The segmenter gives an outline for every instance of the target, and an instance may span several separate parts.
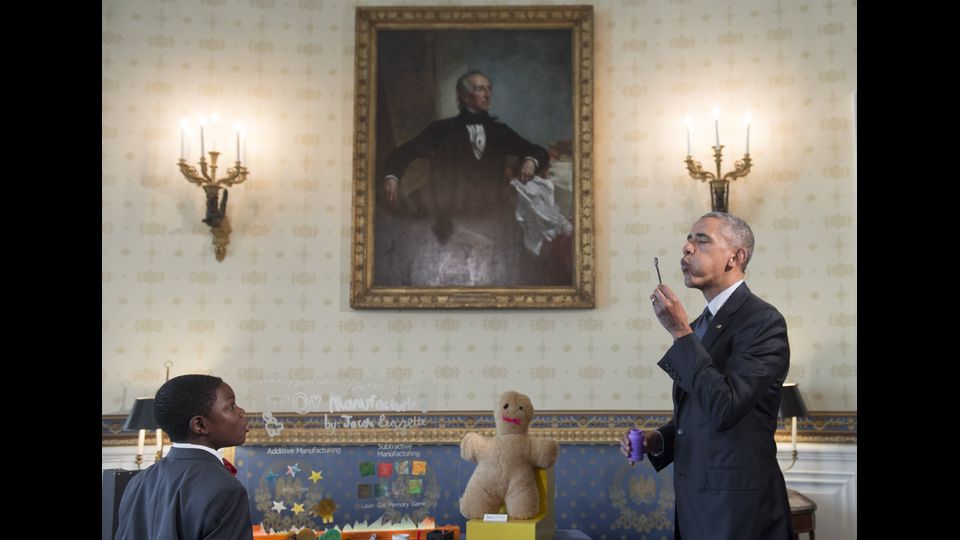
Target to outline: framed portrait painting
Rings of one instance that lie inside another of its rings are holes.
[[[595,306],[593,210],[593,15],[591,6],[533,6],[529,7],[367,7],[357,8],[352,256],[350,303],[353,308],[591,308]]]

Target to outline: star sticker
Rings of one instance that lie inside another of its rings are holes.
[[[300,503],[294,503],[292,510],[296,515],[304,511],[304,505]]]
[[[283,502],[281,501],[273,501],[273,505],[271,509],[272,510],[277,511],[278,514],[282,512],[282,510],[286,510],[286,508]]]
[[[278,477],[276,473],[271,470],[265,475],[265,479],[266,481],[271,483],[275,483]]]
[[[323,479],[322,475],[322,471],[315,471],[311,470],[311,475],[310,473],[309,479],[315,483],[319,482],[318,481]]]
[[[287,467],[287,475],[294,477],[297,472],[300,472],[300,468],[299,468],[298,464],[295,464],[291,466],[289,464]]]

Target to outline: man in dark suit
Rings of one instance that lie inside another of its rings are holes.
[[[489,115],[493,87],[485,75],[475,70],[461,75],[456,84],[459,112],[457,116],[432,122],[419,135],[392,151],[386,159],[384,170],[384,190],[387,201],[392,204],[397,203],[400,180],[410,163],[416,159],[429,159],[431,163],[429,192],[437,219],[435,231],[442,242],[452,232],[451,213],[468,212],[482,212],[498,209],[513,210],[508,197],[513,191],[505,177],[508,157],[512,156],[522,160],[519,176],[524,183],[533,177],[537,169],[548,166],[549,156],[545,149],[526,140],[504,124]]]
[[[380,255],[375,282],[379,285],[519,285],[522,247],[522,232],[516,217],[516,190],[509,182],[514,177],[526,183],[540,170],[548,168],[549,155],[544,148],[526,140],[505,124],[490,116],[492,89],[490,80],[481,72],[471,71],[461,76],[456,83],[457,100],[460,111],[457,116],[431,122],[416,136],[388,153],[381,168],[381,202],[385,206],[377,214],[376,252]],[[429,161],[429,173],[423,183],[400,190],[409,166],[417,159]]]
[[[658,472],[673,462],[676,499],[675,539],[788,540],[794,537],[785,483],[776,458],[776,445],[774,440],[782,385],[789,367],[789,349],[785,319],[774,307],[752,294],[742,280],[755,246],[752,230],[741,218],[713,211],[696,222],[687,237],[680,265],[686,287],[700,289],[708,303],[706,311],[691,324],[679,299],[667,286],[660,284],[650,297],[658,320],[675,340],[658,364],[673,380],[674,416],[664,427],[644,433],[643,449]],[[626,435],[621,441],[622,450],[628,457],[631,443]]]
[[[168,380],[155,395],[154,412],[157,423],[173,440],[173,447],[167,456],[135,477],[124,492],[119,511],[118,540],[216,540],[252,539],[252,526],[247,493],[242,484],[225,468],[225,463],[216,451],[221,448],[243,445],[248,429],[244,410],[237,405],[233,389],[219,378],[206,375],[184,375]]]

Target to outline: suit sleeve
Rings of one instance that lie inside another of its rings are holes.
[[[737,328],[730,328],[734,333],[730,352],[722,371],[715,363],[698,338],[692,334],[677,339],[658,364],[665,371],[693,398],[707,415],[712,426],[721,431],[732,427],[752,409],[765,391],[769,390],[775,380],[781,384],[789,363],[789,350],[786,324],[781,314],[772,308],[747,315],[746,320]]]
[[[205,540],[233,540],[240,539],[245,540],[252,539],[252,522],[249,510],[248,496],[244,487],[238,482],[234,482],[235,485],[223,490],[214,497],[204,519],[203,528]]]
[[[505,146],[509,151],[509,153],[516,155],[522,159],[526,157],[532,157],[536,159],[540,168],[546,167],[549,163],[549,154],[544,148],[528,141],[504,124],[498,124],[503,130],[503,135],[505,142]]]
[[[663,452],[657,456],[647,455],[651,463],[658,472],[669,465],[673,462],[673,456],[675,432],[675,425],[673,418],[668,423],[657,429],[661,434],[663,441]]]
[[[408,166],[416,159],[430,158],[435,152],[437,147],[440,128],[438,122],[433,122],[417,136],[391,151],[386,160],[382,177],[392,175],[401,180]]]

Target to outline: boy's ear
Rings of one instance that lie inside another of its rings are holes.
[[[205,418],[201,415],[198,415],[191,418],[190,423],[190,429],[193,434],[198,435],[207,435],[209,432],[205,422]]]

